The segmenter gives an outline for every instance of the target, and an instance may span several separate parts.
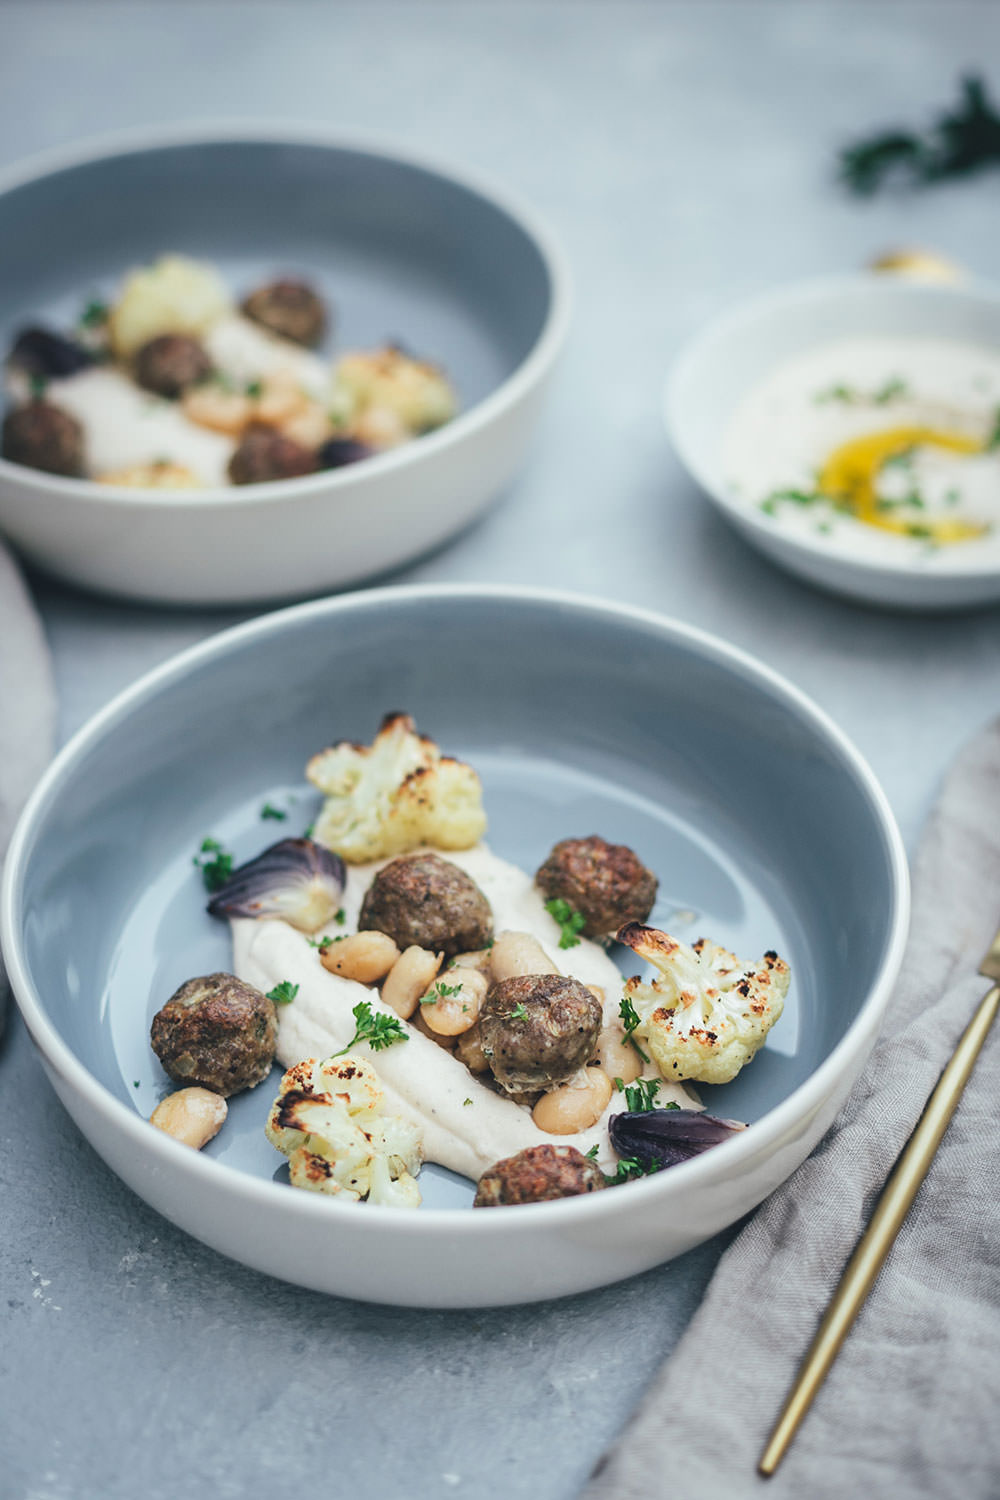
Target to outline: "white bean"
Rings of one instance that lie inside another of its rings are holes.
[[[167,1096],[158,1104],[151,1117],[151,1123],[166,1134],[195,1149],[200,1149],[218,1133],[227,1116],[228,1110],[226,1099],[220,1095],[204,1088],[193,1086],[175,1092]]]
[[[626,1040],[621,1026],[615,1021],[603,1028],[599,1036],[595,1054],[602,1067],[611,1079],[620,1078],[626,1084],[634,1082],[642,1072],[642,1061],[635,1047]]]
[[[542,974],[559,974],[559,970],[533,935],[524,932],[504,931],[497,936],[491,952],[491,968],[494,981],[498,982],[513,977]]]
[[[330,972],[369,985],[379,982],[386,976],[400,957],[400,952],[394,941],[384,933],[366,930],[333,942],[320,955],[321,963]]]
[[[468,1031],[478,1020],[481,1005],[489,986],[485,975],[474,969],[449,969],[427,993],[427,997],[420,1004],[421,1016],[428,1028],[437,1035],[455,1037]]]
[[[610,1077],[600,1068],[588,1066],[568,1082],[544,1094],[536,1103],[532,1112],[534,1123],[546,1133],[561,1135],[576,1134],[593,1126],[600,1118],[612,1097],[613,1087]]]
[[[480,1029],[478,1023],[451,1041],[455,1041],[455,1055],[472,1073],[485,1073],[489,1071],[489,1063],[483,1050]]]
[[[409,1019],[417,1007],[420,997],[427,992],[439,970],[443,959],[443,953],[435,954],[415,945],[405,949],[386,976],[382,989],[382,998],[402,1019]]]

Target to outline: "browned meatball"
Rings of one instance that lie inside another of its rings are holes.
[[[85,474],[83,428],[74,417],[57,406],[39,399],[11,411],[4,420],[0,445],[4,457],[12,462],[55,474],[72,477],[81,477]]]
[[[601,1004],[585,986],[573,978],[550,974],[518,976],[500,981],[491,987],[480,1011],[479,1026],[483,1052],[499,1087],[510,1094],[521,1094],[547,1090],[572,1078],[593,1057],[603,1020]]]
[[[587,838],[568,839],[558,842],[536,874],[536,882],[548,899],[563,899],[586,919],[582,931],[586,937],[599,938],[612,934],[628,920],[645,922],[655,902],[658,881],[627,846],[609,843],[594,834]]]
[[[278,1027],[275,1004],[256,988],[225,972],[187,980],[153,1018],[150,1043],[168,1075],[180,1084],[200,1086],[226,1096],[256,1085],[268,1074],[274,1057]]]
[[[452,957],[460,953],[480,949],[491,941],[493,934],[492,911],[486,898],[474,881],[453,863],[431,853],[399,857],[379,871],[364,897],[358,922],[359,930],[379,930],[391,936],[401,950],[414,945]]]
[[[288,479],[312,473],[317,469],[317,461],[314,453],[275,429],[262,424],[252,424],[246,430],[229,463],[228,472],[233,483],[240,485]]]
[[[606,1186],[605,1177],[599,1166],[573,1146],[544,1144],[528,1148],[493,1165],[480,1178],[474,1202],[475,1207],[501,1206],[546,1201],[593,1192]]]
[[[212,372],[212,363],[202,346],[194,337],[178,334],[165,334],[149,340],[137,352],[134,363],[134,372],[137,383],[146,389],[168,398],[178,398],[188,388],[206,379]]]
[[[327,313],[323,301],[306,283],[293,279],[279,279],[256,290],[247,297],[243,304],[243,311],[251,319],[275,334],[308,347],[314,346],[320,342],[326,329]]]

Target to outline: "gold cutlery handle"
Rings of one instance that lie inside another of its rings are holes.
[[[1000,1004],[1000,986],[994,986],[981,1002],[929,1098],[919,1122],[892,1170],[868,1225],[854,1249],[796,1377],[758,1466],[761,1475],[773,1474],[820,1387],[871,1288],[927,1172],[959,1100]]]

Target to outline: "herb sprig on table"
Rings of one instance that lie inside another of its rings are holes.
[[[888,128],[861,139],[841,150],[838,171],[844,185],[857,196],[871,196],[892,182],[916,187],[959,178],[988,167],[1000,167],[1000,115],[991,102],[984,80],[975,74],[963,77],[959,102],[939,115],[929,128],[922,132],[901,128]]]

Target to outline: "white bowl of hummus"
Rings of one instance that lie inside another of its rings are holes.
[[[745,1215],[805,1159],[845,1100],[871,1048],[903,954],[908,915],[906,856],[885,798],[857,751],[816,707],[762,664],[700,632],[647,612],[544,591],[461,586],[374,590],[300,605],[220,634],[148,675],[100,713],[58,757],[26,809],[6,859],[0,921],[9,980],[56,1092],[96,1150],[139,1195],[179,1226],[227,1255],[295,1284],[367,1300],[415,1306],[482,1306],[547,1298],[605,1285],[677,1255]],[[151,1117],[191,1074],[187,1047],[164,1048],[156,1025],[206,980],[249,985],[278,1033],[228,1098],[228,1118],[195,1149],[152,1125]],[[387,785],[405,785],[395,821],[477,889],[475,928],[454,952],[439,931],[398,931],[382,890],[376,915],[371,893],[398,856],[367,836]],[[346,1068],[360,1056],[345,1097],[374,1069],[386,1114],[365,1128],[397,1143],[380,1181],[349,1121],[330,1153],[294,1137],[296,1067]],[[643,900],[611,943],[607,916],[592,939],[575,922],[585,908],[573,890],[552,898],[553,860],[564,839],[593,848],[598,838],[641,861]],[[343,850],[347,878],[333,864],[328,904],[301,927],[250,904],[240,870],[286,838],[313,861],[319,840]],[[507,1195],[474,1207],[492,1167],[550,1143],[590,1180],[559,1200]],[[636,1172],[616,1130],[673,1127],[672,1105],[688,1119],[737,1123],[717,1145],[661,1170]],[[367,751],[388,708],[404,706],[441,749],[448,785],[481,788],[481,804],[448,795],[403,757]],[[701,1002],[725,986],[751,1027],[779,970],[788,982],[770,1028],[720,1071],[723,1033],[703,1018]],[[528,1055],[508,1030],[531,1023],[537,978],[583,1007],[557,1037],[583,1053]],[[655,991],[653,933],[668,934],[688,971],[709,962],[704,993]],[[498,970],[507,932],[541,946],[549,963],[528,973],[532,995],[507,991]],[[675,1068],[667,1011],[680,1005],[705,1066]],[[587,1113],[552,1119],[562,1079],[589,1088]],[[429,968],[405,1006],[392,976],[413,952]],[[389,961],[363,974],[356,950],[388,942]],[[477,966],[478,994],[466,989],[467,961]],[[732,979],[731,954],[755,970]],[[449,1030],[440,1003],[460,1012]]]
[[[866,602],[907,609],[962,608],[1000,599],[1000,297],[993,288],[978,284],[932,285],[867,272],[790,286],[723,315],[693,339],[676,361],[666,392],[666,424],[676,452],[702,489],[745,538],[782,566],[829,590]]]
[[[7,364],[0,488],[0,528],[32,564],[85,587],[136,599],[179,604],[238,604],[316,595],[392,568],[442,543],[502,494],[522,466],[568,321],[568,277],[561,253],[532,215],[490,186],[388,144],[305,128],[225,124],[132,132],[39,157],[0,176],[0,231],[5,247],[5,276],[0,292],[0,341]]]

